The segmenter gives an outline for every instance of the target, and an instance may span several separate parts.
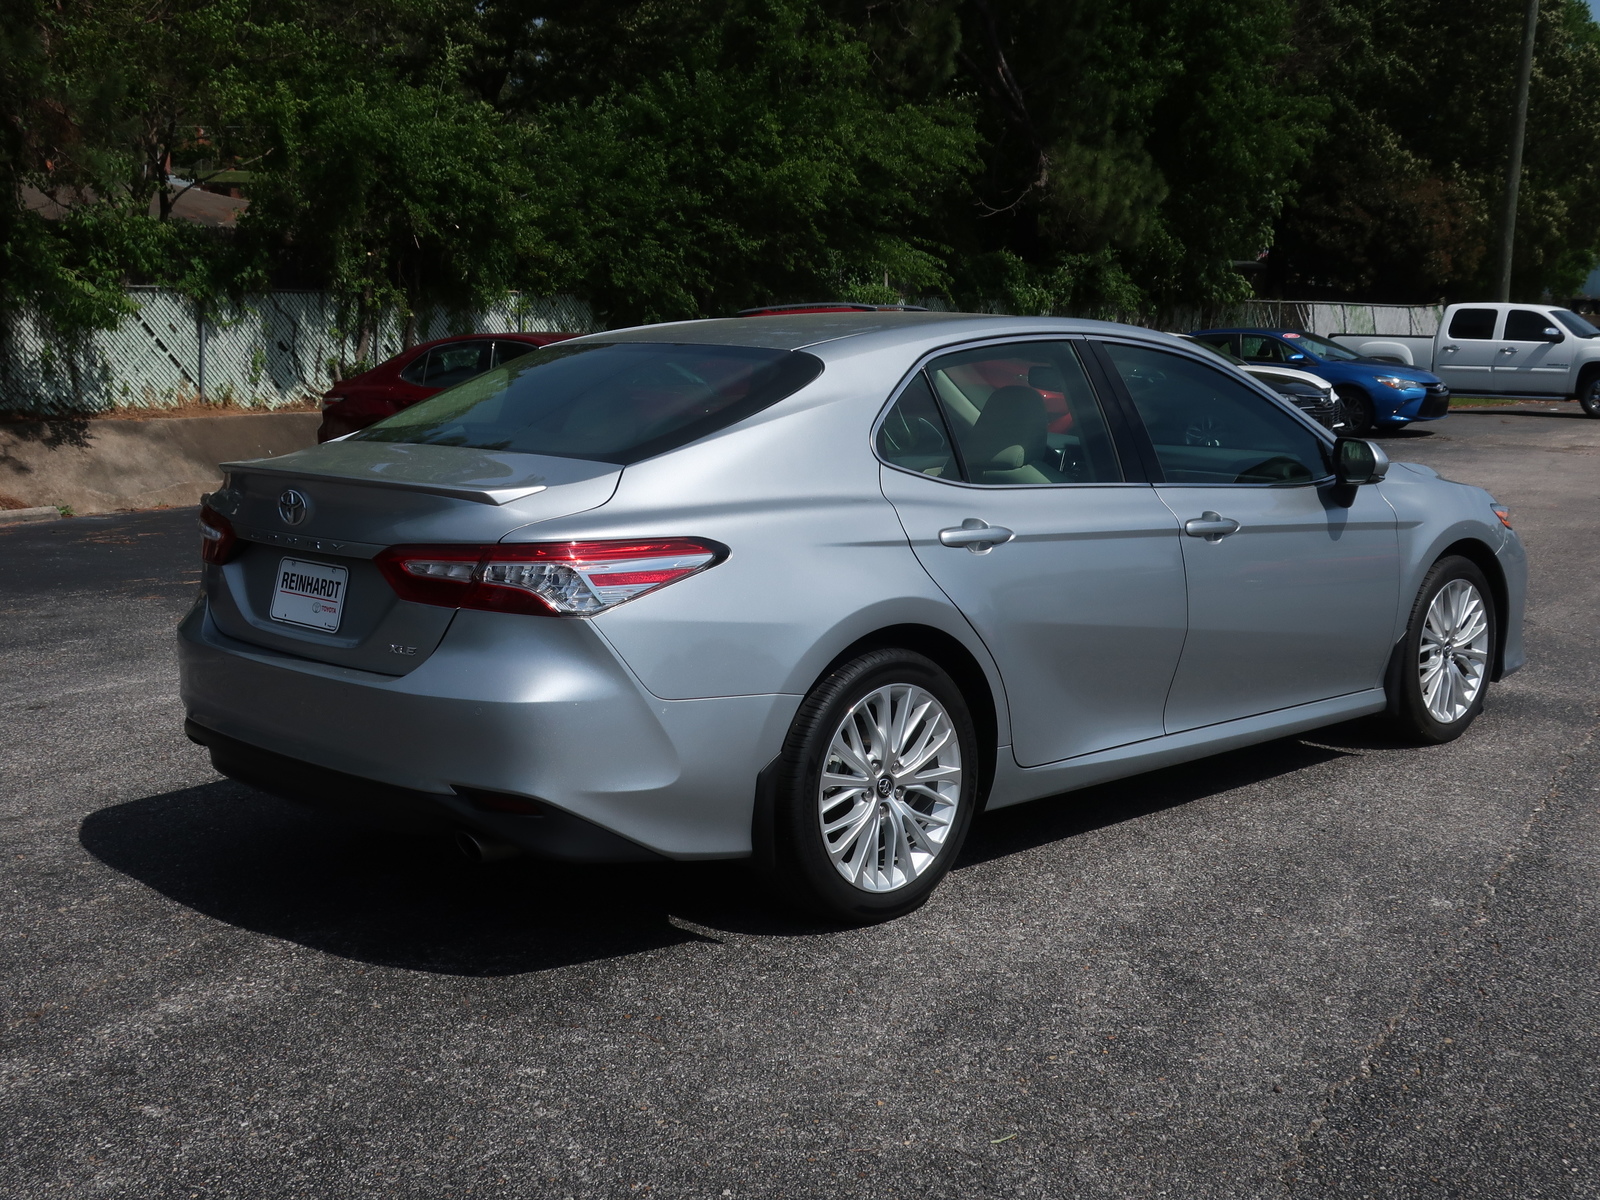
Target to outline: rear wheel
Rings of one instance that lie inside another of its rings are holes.
[[[1454,556],[1440,560],[1429,572],[1413,606],[1405,636],[1396,652],[1387,681],[1390,719],[1401,734],[1424,743],[1439,744],[1459,738],[1481,711],[1493,666],[1497,619],[1490,589],[1481,570],[1468,559]]]
[[[1338,390],[1342,419],[1344,423],[1343,437],[1367,437],[1374,431],[1376,423],[1375,413],[1370,400],[1358,390],[1350,387],[1345,387]]]
[[[976,734],[965,700],[951,678],[930,659],[908,650],[888,649],[870,653],[834,669],[803,701],[788,735],[775,782],[773,821],[775,882],[785,900],[834,918],[867,923],[901,915],[921,905],[945,875],[963,843],[975,809],[978,762]]]
[[[1586,415],[1593,418],[1600,418],[1600,370],[1591,373],[1580,387],[1578,397],[1581,406]]]

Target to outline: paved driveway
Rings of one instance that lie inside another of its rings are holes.
[[[1596,1195],[1600,841],[1596,531],[1600,526],[1600,427],[1568,405],[1469,411],[1388,442],[1392,454],[1489,487],[1512,506],[1533,560],[1528,669],[1491,692],[1489,712],[1462,742],[1427,750],[1395,748],[1358,723],[1003,812],[979,823],[964,860],[925,910],[884,927],[844,931],[802,925],[753,901],[736,866],[562,869],[525,862],[473,869],[447,848],[324,825],[293,807],[218,778],[181,733],[170,630],[194,594],[193,511],[146,513],[0,531],[0,1195],[23,1197],[1137,1197],[1571,1197]]]

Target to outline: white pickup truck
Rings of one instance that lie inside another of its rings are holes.
[[[1455,395],[1518,395],[1575,397],[1589,416],[1600,418],[1600,331],[1581,315],[1562,308],[1533,304],[1480,303],[1451,305],[1445,312],[1439,333],[1433,337],[1339,334],[1334,339],[1366,357],[1430,371],[1444,381]]]

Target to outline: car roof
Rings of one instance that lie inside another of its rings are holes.
[[[1208,334],[1260,334],[1281,337],[1287,334],[1293,334],[1297,336],[1308,336],[1310,331],[1288,328],[1248,327],[1230,327],[1209,329],[1198,331],[1188,336],[1202,336]]]
[[[740,346],[790,350],[813,349],[832,344],[895,344],[927,340],[956,340],[1022,333],[1047,334],[1105,332],[1135,333],[1160,339],[1168,337],[1150,330],[1107,322],[1075,318],[1025,317],[988,314],[917,312],[901,312],[777,314],[644,325],[587,335],[589,340],[613,342],[650,342]]]

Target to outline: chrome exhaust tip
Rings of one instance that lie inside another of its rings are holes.
[[[524,853],[521,848],[509,843],[467,830],[458,830],[455,835],[456,846],[467,859],[479,863],[488,863],[506,860],[520,856]]]

